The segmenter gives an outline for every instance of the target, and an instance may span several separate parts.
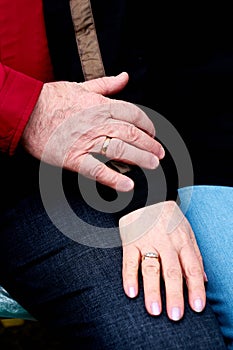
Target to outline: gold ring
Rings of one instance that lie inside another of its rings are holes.
[[[107,151],[107,149],[111,140],[111,138],[107,136],[106,137],[101,150],[101,154],[105,155]]]
[[[142,261],[148,258],[152,258],[159,259],[159,253],[157,252],[148,252],[142,255]]]

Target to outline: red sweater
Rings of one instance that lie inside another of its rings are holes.
[[[43,9],[42,0],[13,0],[15,1],[0,0],[0,151],[13,154],[32,111],[36,103],[44,82],[52,81],[52,68],[47,43],[43,14]]]

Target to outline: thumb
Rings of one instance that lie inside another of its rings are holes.
[[[104,77],[91,80],[82,83],[82,86],[86,89],[91,92],[94,92],[103,95],[109,95],[117,93],[123,89],[126,85],[128,83],[129,77],[127,73],[123,72],[116,76]]]

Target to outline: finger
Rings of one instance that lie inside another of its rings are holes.
[[[189,303],[191,307],[194,311],[199,312],[203,311],[206,303],[206,295],[203,276],[203,267],[200,262],[197,256],[192,243],[190,240],[190,243],[183,246],[181,250],[179,255],[186,282],[188,289]]]
[[[79,165],[75,164],[69,164],[68,167],[74,171],[76,171],[87,177],[96,181],[112,188],[119,191],[126,192],[132,190],[134,186],[134,182],[130,178],[115,171],[108,167],[103,163],[98,160],[89,154],[82,157],[79,161]]]
[[[106,77],[104,77],[95,79],[84,82],[82,85],[86,89],[91,92],[94,92],[105,96],[117,93],[121,91],[126,85],[128,83],[129,77],[127,73],[123,72],[116,76]]]
[[[109,137],[121,140],[138,148],[154,154],[160,159],[164,158],[165,153],[163,148],[161,144],[153,138],[143,131],[139,129],[132,124],[126,123],[121,123],[117,122],[106,126],[104,131]],[[119,146],[119,151],[118,153],[122,151],[123,144],[118,143],[118,145],[115,140],[115,146]],[[118,149],[118,147],[114,149]]]
[[[203,260],[200,250],[197,243],[195,235],[192,229],[190,229],[190,236],[195,252],[200,264],[202,268],[203,274],[203,278],[206,283],[208,280],[205,272]]]
[[[124,247],[123,248],[123,263],[122,267],[123,285],[126,295],[132,298],[136,297],[138,293],[138,271],[140,259],[140,254],[137,248],[132,246],[128,247],[128,246]]]
[[[177,253],[175,250],[167,249],[164,252],[160,251],[162,270],[163,276],[165,284],[166,294],[166,304],[167,312],[168,316],[171,320],[176,321],[180,320],[183,316],[184,312],[184,308],[183,285],[183,278],[182,271]]]
[[[150,136],[155,137],[155,128],[151,120],[143,110],[132,103],[114,100],[114,104],[113,102],[109,107],[110,109],[110,113],[113,119],[118,120],[125,121],[129,123],[134,125],[149,134]]]
[[[143,279],[143,283],[145,303],[146,308],[149,314],[154,315],[159,315],[161,312],[162,308],[161,304],[160,285],[160,264],[158,259],[156,258],[145,258],[141,263],[141,267]]]
[[[114,138],[113,137],[110,141],[105,154],[109,159],[112,159],[124,162],[130,164],[134,164],[144,168],[150,169],[154,169],[158,167],[159,163],[159,160],[157,156],[147,151],[139,149],[121,140]]]

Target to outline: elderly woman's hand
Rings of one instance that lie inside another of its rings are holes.
[[[102,154],[109,158],[133,164],[150,169],[154,169],[159,165],[159,161],[164,155],[164,151],[160,143],[154,139],[155,131],[152,121],[140,108],[133,104],[127,102],[111,99],[104,96],[113,94],[122,90],[128,81],[128,76],[125,72],[115,77],[105,77],[81,83],[63,82],[56,82],[44,84],[40,97],[22,136],[22,143],[25,149],[35,157],[55,166],[61,166],[69,170],[78,172],[101,183],[120,191],[130,191],[134,185],[130,178],[111,169],[95,157],[96,154]]]
[[[160,286],[160,275],[161,273],[165,283],[166,295],[166,306],[168,317],[175,321],[181,319],[184,313],[183,277],[185,278],[188,289],[189,304],[194,311],[200,312],[204,309],[206,301],[205,285],[206,277],[203,266],[202,258],[198,247],[195,238],[192,228],[175,201],[166,201],[168,202],[159,203],[134,211],[122,217],[119,222],[120,233],[123,245],[123,284],[125,293],[132,298],[138,295],[138,269],[141,268],[143,279],[143,283],[146,309],[152,315],[158,315],[162,312]]]

